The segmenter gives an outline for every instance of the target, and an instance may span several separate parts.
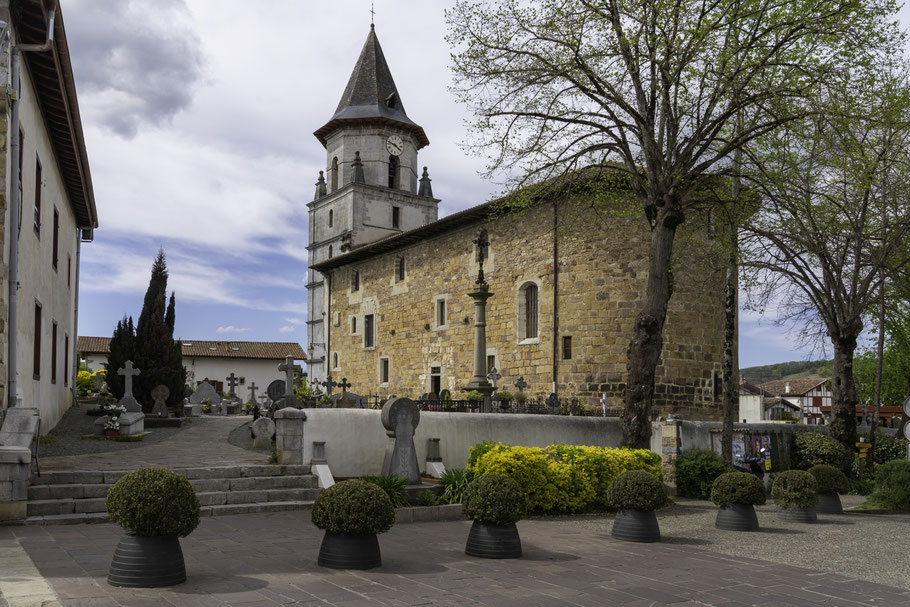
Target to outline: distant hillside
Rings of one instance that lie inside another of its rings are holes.
[[[795,379],[807,377],[825,377],[831,374],[832,361],[827,360],[819,361],[795,361],[745,368],[740,370],[741,377],[750,383],[756,384],[783,379]]]

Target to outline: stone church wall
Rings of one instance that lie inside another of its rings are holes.
[[[441,385],[458,398],[473,374],[473,302],[468,295],[478,274],[473,240],[481,227],[488,231],[490,246],[484,269],[492,294],[487,306],[487,352],[501,372],[500,386],[515,392],[514,382],[522,375],[531,397],[543,397],[556,387],[561,398],[580,397],[589,406],[599,406],[600,393],[607,393],[610,407],[620,407],[625,375],[626,353],[634,319],[639,310],[647,276],[648,229],[640,213],[611,214],[593,210],[584,202],[552,204],[500,215],[403,248],[331,270],[330,293],[330,371],[337,382],[346,377],[357,393],[416,397],[432,388],[431,367],[439,367]],[[719,418],[719,395],[715,398],[715,374],[719,375],[722,353],[722,273],[693,257],[693,240],[680,233],[675,261],[675,292],[670,302],[662,360],[658,370],[656,407],[695,419]],[[520,289],[532,281],[539,289],[539,338],[519,339]],[[558,257],[558,329],[554,346],[554,241]],[[364,347],[364,316],[375,314],[375,346]],[[439,327],[436,301],[446,300],[447,322]],[[405,258],[406,279],[396,280],[398,258]],[[563,361],[563,337],[571,336],[571,355]],[[388,358],[389,382],[381,383],[382,361]],[[351,291],[351,274],[356,270],[360,273],[359,290]]]

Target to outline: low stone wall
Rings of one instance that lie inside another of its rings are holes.
[[[26,505],[32,457],[32,449],[37,438],[40,425],[39,409],[15,407],[7,410],[0,433],[0,521],[20,520],[26,518]]]
[[[513,445],[544,447],[555,443],[615,447],[619,446],[622,436],[620,420],[616,418],[557,416],[522,414],[477,414],[434,412],[422,412],[414,440],[421,471],[425,471],[428,438],[440,438],[440,454],[446,468],[463,468],[466,464],[470,447],[487,439]],[[307,409],[303,432],[303,448],[302,463],[309,464],[313,456],[313,441],[325,442],[325,457],[334,476],[340,478],[380,474],[386,447],[389,441],[381,422],[379,410],[345,409]],[[661,429],[655,424],[651,448],[658,453],[662,452]]]

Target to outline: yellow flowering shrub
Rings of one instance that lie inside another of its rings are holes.
[[[576,512],[607,506],[606,490],[619,473],[628,470],[644,470],[662,481],[661,457],[652,451],[615,448],[554,444],[546,448],[515,446],[486,442],[473,448],[468,466],[478,474],[498,473],[507,475],[516,480],[528,494],[528,510],[536,513],[561,512]]]

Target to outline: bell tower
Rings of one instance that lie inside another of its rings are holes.
[[[439,199],[434,199],[426,166],[419,174],[418,151],[430,143],[423,129],[408,117],[372,24],[367,38],[334,114],[314,135],[326,150],[326,169],[319,172],[314,200],[308,203],[309,229],[308,258],[310,265],[389,236],[422,226],[437,220]],[[308,332],[308,376],[311,381],[322,381],[332,366],[325,349],[326,326],[323,278],[318,272],[308,270],[307,328]]]

